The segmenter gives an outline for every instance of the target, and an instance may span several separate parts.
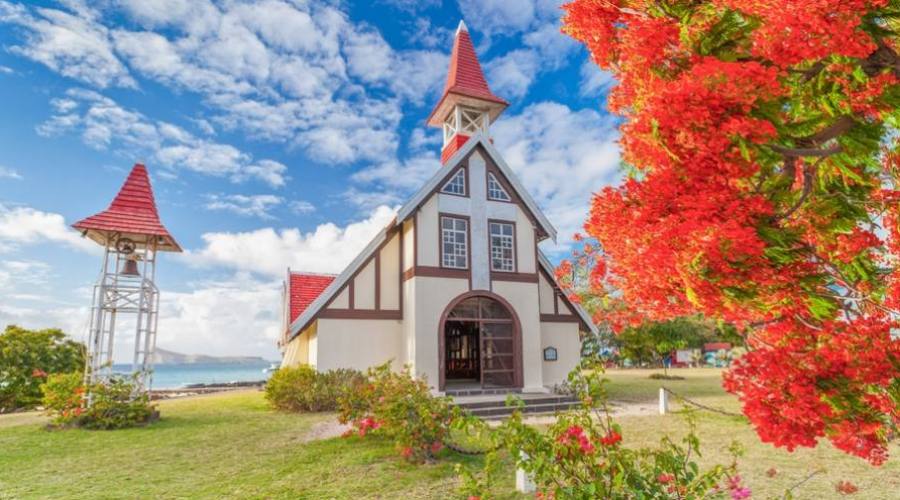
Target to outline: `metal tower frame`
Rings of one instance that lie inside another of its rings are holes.
[[[86,383],[105,382],[115,375],[113,354],[117,333],[117,323],[123,314],[133,317],[135,322],[134,337],[134,352],[131,368],[137,385],[136,390],[140,393],[149,391],[152,384],[153,364],[153,354],[155,350],[159,308],[159,291],[155,283],[157,248],[156,238],[147,238],[147,242],[138,243],[114,233],[109,235],[104,250],[104,257],[100,275],[94,287],[88,347],[87,368],[85,375]],[[132,272],[136,269],[139,274],[129,274],[128,261],[134,261]]]

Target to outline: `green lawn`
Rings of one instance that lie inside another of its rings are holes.
[[[460,461],[477,464],[480,459],[461,456],[447,451],[437,465],[411,466],[397,459],[391,444],[375,439],[334,439],[306,442],[311,427],[333,416],[280,414],[268,409],[260,392],[244,391],[160,403],[163,420],[147,428],[118,431],[48,431],[43,428],[44,419],[35,413],[0,416],[0,498],[212,498],[233,497],[278,498],[454,498],[457,485],[452,466]],[[697,419],[707,460],[724,461],[724,447],[734,438],[748,449],[741,468],[757,499],[771,497],[818,468],[827,471],[813,478],[798,492],[797,498],[835,498],[834,482],[848,478],[861,488],[855,498],[876,499],[900,499],[900,460],[894,458],[880,469],[826,447],[789,453],[759,443],[750,427],[741,419],[700,412]],[[678,370],[688,381],[665,381],[671,389],[705,404],[735,411],[738,404],[720,390],[719,373],[713,370]],[[653,445],[665,433],[677,436],[686,431],[683,419],[677,415],[621,417],[627,443]],[[610,371],[611,395],[619,401],[654,402],[660,382],[647,379],[649,371]],[[513,492],[513,472],[508,465],[497,491],[499,498],[518,498]],[[770,480],[764,472],[772,466],[780,472]],[[892,457],[900,457],[900,448],[893,446]]]

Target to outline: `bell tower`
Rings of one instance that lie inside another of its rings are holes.
[[[85,373],[86,383],[101,382],[113,375],[113,356],[117,333],[124,329],[123,320],[127,319],[127,326],[134,328],[134,348],[131,369],[141,392],[149,391],[152,379],[152,365],[155,346],[159,305],[159,291],[155,283],[156,261],[159,252],[182,252],[181,248],[160,221],[147,170],[142,164],[136,164],[117,195],[106,210],[73,224],[74,228],[104,248],[104,254],[100,275],[94,288],[88,347],[88,365]]]
[[[468,139],[478,133],[488,134],[490,125],[508,105],[506,101],[492,93],[486,81],[465,23],[460,21],[454,40],[447,79],[441,98],[427,120],[429,126],[443,128],[443,144],[441,158],[442,164],[447,162],[452,155],[463,146]]]

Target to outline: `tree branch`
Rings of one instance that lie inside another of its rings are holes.
[[[816,133],[801,140],[801,144],[820,145],[828,141],[836,138],[844,134],[854,127],[856,123],[851,115],[843,115],[831,125]]]
[[[812,192],[813,182],[817,172],[818,167],[822,161],[826,160],[826,157],[821,157],[814,163],[805,169],[803,173],[803,189],[799,199],[782,215],[776,216],[774,220],[780,220],[789,218],[794,213],[803,205],[811,193]]]
[[[769,146],[773,150],[787,157],[792,157],[796,158],[805,157],[825,157],[840,153],[843,148],[839,145],[835,145],[825,149],[811,148],[791,148],[774,144]]]

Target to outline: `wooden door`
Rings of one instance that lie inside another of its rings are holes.
[[[482,322],[480,331],[482,367],[481,371],[483,387],[514,387],[516,383],[516,359],[514,349],[514,328],[512,322]]]

